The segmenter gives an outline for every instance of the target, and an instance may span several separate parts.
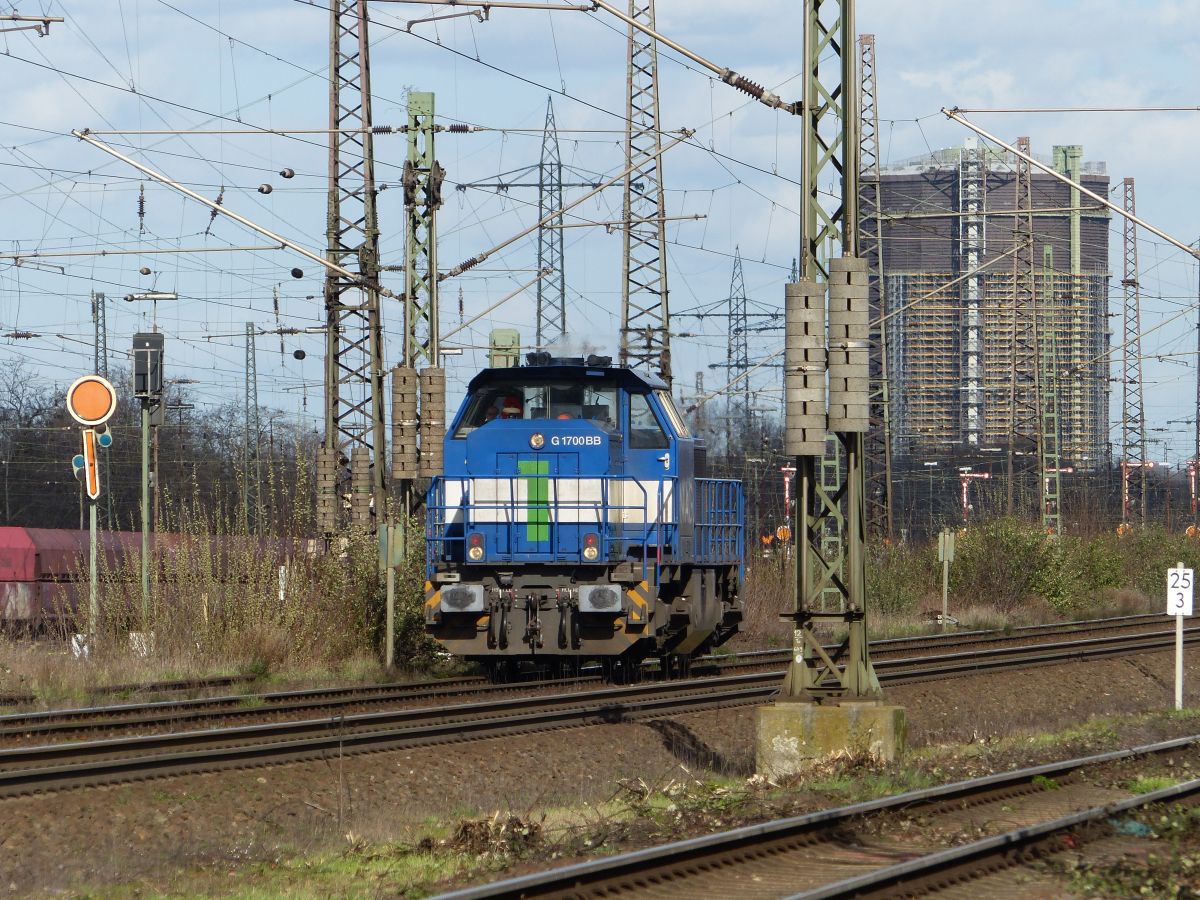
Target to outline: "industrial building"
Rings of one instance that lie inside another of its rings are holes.
[[[899,465],[919,465],[921,460],[1002,453],[1008,449],[1014,423],[1014,336],[1037,345],[1038,381],[1057,385],[1061,464],[1082,472],[1104,469],[1108,456],[1109,363],[1104,355],[1109,343],[1108,292],[1108,211],[1076,190],[1035,169],[1032,178],[1033,251],[1013,252],[1026,230],[1016,225],[1016,162],[1008,152],[988,149],[969,139],[965,146],[943,150],[882,168],[880,191],[884,307],[889,314],[886,329],[893,454]],[[1110,188],[1104,163],[1083,162],[1080,146],[1055,146],[1052,159],[1038,158],[1103,197]],[[1032,307],[1015,302],[1021,277],[1029,284],[1031,259],[1035,301]]]

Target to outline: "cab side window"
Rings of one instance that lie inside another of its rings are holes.
[[[631,449],[665,449],[669,447],[669,440],[653,411],[645,394],[630,394],[629,399],[630,412],[629,427],[629,445]]]

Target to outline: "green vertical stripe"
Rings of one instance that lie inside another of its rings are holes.
[[[518,460],[518,473],[528,479],[527,502],[527,540],[531,542],[549,542],[549,477],[539,477],[549,475],[549,462],[545,460]]]

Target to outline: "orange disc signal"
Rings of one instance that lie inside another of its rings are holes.
[[[786,542],[790,540],[791,536],[791,530],[789,526],[785,525],[781,525],[777,527],[775,534],[777,538],[780,542]]]
[[[113,385],[106,379],[97,375],[87,375],[79,378],[68,388],[66,399],[68,412],[76,421],[85,426],[92,427],[100,425],[107,421],[116,410],[117,396]]]

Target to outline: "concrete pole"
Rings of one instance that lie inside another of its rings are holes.
[[[89,625],[88,629],[91,636],[91,642],[95,642],[99,627],[98,569],[97,550],[98,533],[97,520],[97,503],[93,500],[89,504],[90,535],[89,558]]]
[[[386,621],[385,644],[385,667],[389,672],[394,668],[395,614],[395,589],[394,544],[397,527],[392,521],[391,517],[387,517],[381,527],[384,531],[386,586]]]
[[[142,456],[141,479],[141,506],[140,510],[142,537],[141,576],[142,600],[142,630],[148,630],[150,611],[150,531],[151,527],[150,514],[149,478],[150,464],[150,410],[149,403],[144,401],[141,408],[141,442]]]

